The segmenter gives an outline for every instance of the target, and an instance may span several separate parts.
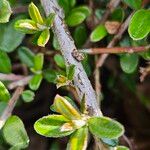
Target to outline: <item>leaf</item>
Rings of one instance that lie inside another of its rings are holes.
[[[15,50],[22,42],[22,41],[24,37],[26,35],[19,32],[14,29],[14,23],[19,19],[24,17],[22,16],[18,16],[20,17],[17,17],[10,22],[6,24],[0,24],[0,50],[7,52],[11,52]],[[13,36],[10,36],[11,35]]]
[[[59,88],[63,86],[66,86],[70,84],[70,80],[68,80],[68,78],[62,75],[57,75],[56,81],[56,85],[58,89]]]
[[[61,68],[63,69],[66,68],[64,59],[60,54],[56,54],[54,57],[54,60],[57,65]]]
[[[53,43],[52,43],[55,50],[60,50],[60,46],[58,41],[56,37],[54,35],[53,38]]]
[[[43,24],[44,22],[42,17],[38,9],[34,3],[32,2],[31,2],[28,8],[29,14],[32,20],[36,22],[36,23]]]
[[[129,150],[129,148],[124,146],[117,146],[115,150]]]
[[[47,116],[46,116],[42,118],[41,118],[35,122],[34,127],[35,131],[39,134],[47,137],[63,137],[69,135],[73,132],[74,132],[74,130],[70,131],[61,131],[61,128],[64,123],[68,122],[68,119],[61,115],[49,115]]]
[[[1,103],[0,101],[0,116],[1,116],[7,105],[7,102],[2,101]]]
[[[124,9],[120,8],[116,8],[118,9],[115,9],[111,15],[111,19],[114,21],[117,21],[122,22],[124,18],[125,14]]]
[[[12,13],[10,5],[8,1],[6,0],[0,0],[0,23],[4,23],[8,22],[10,17]]]
[[[81,26],[77,26],[73,34],[74,40],[75,40],[75,44],[76,44],[78,48],[81,48],[86,41],[88,36],[87,33],[86,27],[83,25],[79,25]]]
[[[80,24],[86,19],[86,15],[83,13],[79,11],[75,11],[71,13],[70,13],[68,17],[66,18],[66,22],[68,26],[72,27],[76,26]]]
[[[123,0],[124,2],[132,8],[135,9],[140,9],[141,8],[142,0]]]
[[[44,32],[43,30],[39,37],[37,41],[37,45],[42,47],[46,47],[44,46],[48,43],[50,36],[50,34],[49,29],[45,29]]]
[[[81,116],[79,112],[68,102],[65,98],[58,95],[57,94],[54,100],[54,104],[53,104],[56,111],[58,112],[67,118],[73,120],[77,119],[81,119]]]
[[[76,3],[76,0],[69,0],[70,7],[74,7]]]
[[[68,0],[58,0],[58,4],[62,7],[65,13],[65,16],[68,14],[70,9],[69,2]]]
[[[34,56],[34,69],[37,71],[41,71],[43,67],[44,60],[44,56],[43,53],[38,53],[38,54]]]
[[[27,34],[34,34],[38,32],[39,30],[36,24],[33,20],[27,19],[22,19],[15,22],[15,27],[17,30]]]
[[[107,35],[107,31],[104,25],[100,25],[96,27],[92,32],[90,36],[90,40],[93,42],[97,42],[101,40]]]
[[[0,101],[8,102],[10,98],[10,96],[9,92],[3,83],[0,81]]]
[[[149,34],[150,30],[150,10],[146,10],[142,9],[140,10],[139,10],[132,16],[129,26],[128,30],[130,37],[134,40],[140,40],[144,38]]]
[[[136,69],[138,65],[139,59],[138,55],[136,54],[123,54],[120,58],[120,64],[123,71],[127,73],[133,73]]]
[[[85,94],[84,94],[81,101],[80,107],[80,111],[84,114],[88,114],[88,109],[86,103],[86,101]]]
[[[92,117],[88,120],[89,128],[91,133],[99,138],[104,138],[115,139],[120,137],[124,132],[124,127],[118,122],[107,117]]]
[[[53,23],[55,17],[55,13],[50,13],[48,17],[46,18],[46,22],[45,20],[47,26],[50,27],[54,24]]]
[[[67,65],[66,72],[68,80],[72,81],[74,76],[75,70],[75,65],[69,65],[68,67]]]
[[[3,135],[7,143],[11,145],[12,146],[17,146],[21,149],[22,149],[26,148],[29,144],[29,139],[27,134],[23,123],[20,119],[20,118],[16,116],[12,116],[8,118],[3,128]]]
[[[67,145],[67,150],[86,150],[88,141],[88,129],[85,125],[85,127],[83,127],[74,132],[72,136],[71,136],[68,144]]]
[[[111,139],[105,138],[101,138],[102,142],[108,145],[109,146],[114,147],[118,145],[118,139]]]
[[[26,47],[20,47],[18,50],[18,55],[22,63],[27,65],[29,67],[33,67],[34,65],[34,58],[35,54],[29,49]]]
[[[6,55],[8,54],[0,50],[0,72],[3,73],[11,73],[12,67],[10,59],[8,55]]]
[[[48,80],[47,81],[51,83],[55,83],[57,76],[57,72],[54,70],[50,69],[46,69],[45,71],[44,69],[43,76],[44,74],[44,79]]]
[[[28,103],[29,102],[33,101],[35,96],[34,92],[33,92],[30,90],[26,90],[21,94],[23,95],[21,95],[23,100]]]
[[[42,79],[43,78],[41,74],[36,74],[38,75],[34,75],[30,81],[29,84],[30,89],[35,90],[37,90],[39,87],[41,83]]]

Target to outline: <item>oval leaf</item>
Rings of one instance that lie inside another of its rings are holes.
[[[147,36],[149,34],[150,30],[150,10],[146,10],[142,9],[140,10],[139,10],[135,13],[131,19],[129,26],[129,27],[128,31],[131,38],[135,40],[140,40]]]
[[[27,147],[29,143],[29,139],[27,134],[23,123],[20,119],[20,118],[16,116],[12,116],[8,118],[3,128],[3,135],[7,143],[11,145],[12,146],[18,146],[21,150],[23,147],[23,149]]]
[[[118,146],[114,149],[117,150],[129,150],[129,148],[124,146]]]
[[[66,69],[64,58],[61,56],[63,55],[57,54],[54,56],[54,60],[55,62],[59,67],[64,69],[65,67]]]
[[[115,139],[120,137],[124,132],[124,127],[118,122],[107,117],[93,117],[88,120],[88,121],[90,132],[94,135],[100,138],[104,138]]]
[[[93,42],[97,42],[104,38],[107,34],[107,31],[104,25],[100,25],[96,27],[92,32],[90,36],[91,41]]]
[[[25,102],[29,102],[33,101],[33,100],[35,96],[34,92],[31,91],[31,90],[27,90],[23,92],[21,96],[22,96],[22,98]]]
[[[44,57],[43,53],[38,53],[34,58],[34,68],[37,72],[38,71],[42,70],[44,61]]]
[[[141,7],[142,1],[143,0],[123,0],[124,2],[132,8],[135,9],[139,9]]]
[[[46,116],[42,118],[41,118],[35,122],[34,127],[34,128],[38,134],[48,137],[63,137],[71,134],[74,130],[72,131],[61,131],[61,127],[67,122],[68,122],[68,118],[67,120],[64,116],[60,115],[48,115],[50,116]]]

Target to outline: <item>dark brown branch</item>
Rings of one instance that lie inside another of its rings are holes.
[[[75,46],[74,42],[63,20],[64,19],[64,15],[62,10],[58,5],[56,0],[41,0],[41,2],[47,16],[51,13],[55,13],[56,15],[54,21],[53,27],[52,28],[54,33],[57,38],[63,55],[66,63],[66,65],[70,65],[74,64],[76,67],[75,66],[74,84],[77,89],[78,94],[80,98],[80,100],[83,96],[84,93],[86,97],[86,103],[89,109],[90,114],[92,115],[96,115],[97,116],[102,115],[97,103],[95,92],[89,80],[81,63],[81,62],[78,61],[73,57],[72,52],[75,50],[77,50]]]
[[[11,114],[17,102],[17,101],[22,93],[24,89],[24,87],[18,87],[15,91],[12,97],[9,101],[7,105],[7,106],[4,111],[0,117],[0,130],[2,128],[9,116],[11,116]]]
[[[97,54],[101,54],[105,53],[110,54],[127,53],[133,53],[142,52],[150,49],[150,45],[146,45],[148,46],[133,47],[120,47],[106,48],[95,48],[85,49],[81,50],[81,52],[93,55]]]

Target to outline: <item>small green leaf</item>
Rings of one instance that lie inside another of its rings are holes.
[[[117,21],[122,22],[124,18],[125,15],[124,10],[125,9],[120,8],[116,8],[118,9],[115,9],[111,15],[111,19],[114,21]]]
[[[59,88],[63,86],[66,86],[70,84],[70,80],[68,80],[68,78],[62,75],[57,75],[56,81],[56,85],[58,89]]]
[[[10,17],[12,13],[10,5],[8,1],[6,0],[0,0],[0,23],[4,23],[8,22]]]
[[[68,15],[70,9],[69,2],[68,0],[58,0],[58,4],[62,7],[65,13],[65,16]]]
[[[105,138],[101,138],[102,142],[108,145],[109,146],[114,147],[118,145],[118,139],[111,139]]]
[[[58,41],[56,37],[54,35],[53,37],[53,46],[55,50],[60,50],[60,46]]]
[[[47,137],[63,137],[71,134],[74,130],[70,131],[61,131],[61,128],[63,124],[69,121],[68,119],[61,115],[50,115],[48,116],[44,116],[46,117],[41,118],[35,122],[34,127],[35,131],[39,134]]]
[[[135,13],[131,19],[128,30],[130,37],[134,40],[140,40],[147,36],[149,34],[150,30],[150,10],[146,10],[142,9],[140,10],[139,10]]]
[[[68,102],[65,98],[58,95],[57,94],[54,100],[54,104],[53,104],[57,112],[58,112],[67,118],[72,120],[75,119],[81,119],[81,116],[79,112]]]
[[[88,114],[88,109],[86,103],[85,94],[84,94],[81,101],[80,111],[84,114]]]
[[[44,70],[43,74],[45,79],[49,82],[51,83],[55,83],[57,76],[57,72],[56,71],[51,69],[46,69],[48,70]]]
[[[90,132],[94,135],[100,138],[104,138],[115,139],[120,137],[124,132],[124,127],[118,122],[107,117],[91,117],[88,121]]]
[[[23,100],[28,103],[29,102],[33,101],[33,100],[35,96],[34,92],[31,91],[31,90],[27,90],[23,92],[22,95],[21,95]]]
[[[67,145],[67,150],[86,150],[88,141],[88,129],[85,125],[85,127],[83,127],[74,132],[72,136],[71,136],[68,144]]]
[[[61,56],[63,55],[57,54],[54,56],[54,60],[57,65],[61,68],[63,69],[66,68],[64,58]]]
[[[75,70],[75,65],[69,65],[68,67],[67,65],[66,72],[68,80],[72,81],[74,76]]]
[[[68,17],[66,18],[66,22],[68,26],[72,27],[76,26],[80,24],[86,19],[86,15],[83,13],[79,11],[75,11],[71,13],[70,13]]]
[[[76,3],[76,0],[69,0],[70,7],[74,7]]]
[[[29,143],[29,139],[27,134],[23,123],[20,119],[20,118],[16,116],[12,116],[8,118],[3,128],[3,135],[7,143],[11,145],[12,146],[17,146],[21,149],[23,149],[27,147]]]
[[[118,146],[114,149],[117,150],[129,150],[129,148],[124,146]]]
[[[50,34],[49,29],[45,29],[44,32],[43,30],[39,37],[37,41],[37,45],[42,47],[46,47],[45,46],[49,40],[50,36]]]
[[[43,78],[41,74],[36,74],[38,75],[34,75],[30,81],[29,84],[30,89],[35,90],[37,90],[39,87],[41,83],[42,79]]]
[[[20,47],[18,50],[18,55],[22,63],[27,65],[29,67],[33,67],[34,65],[34,54],[31,50],[26,47]]]
[[[50,13],[50,15],[46,18],[46,22],[45,20],[47,26],[50,27],[52,26],[55,16],[55,14],[54,13]]]
[[[138,65],[139,59],[138,55],[136,54],[123,54],[120,58],[120,64],[123,71],[127,73],[133,73],[136,69]]]
[[[0,81],[0,101],[3,101],[8,102],[10,98],[10,96],[9,92],[3,83]]]
[[[107,35],[107,31],[104,25],[100,25],[96,27],[92,32],[90,36],[90,40],[93,42],[97,42],[101,40]]]
[[[29,34],[34,34],[38,32],[39,30],[36,24],[33,20],[27,19],[23,19],[16,21],[15,26],[16,29],[24,33]]]
[[[43,53],[38,53],[38,54],[34,56],[34,69],[37,71],[41,71],[43,67],[44,60],[44,56]]]
[[[0,103],[0,117],[3,113],[3,112],[5,109],[7,105],[7,102],[3,101],[1,102]]]
[[[9,56],[7,55],[8,54],[0,50],[0,72],[3,73],[11,73],[12,65],[11,67],[11,62]]]
[[[140,9],[142,2],[142,0],[123,0],[124,2],[132,8],[135,9]]]

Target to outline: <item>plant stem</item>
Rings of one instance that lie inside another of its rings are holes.
[[[56,14],[53,25],[52,29],[53,29],[54,34],[58,40],[60,47],[66,63],[66,65],[75,65],[74,84],[77,89],[77,92],[79,96],[80,99],[80,101],[85,93],[87,107],[88,107],[89,114],[92,115],[101,116],[102,114],[102,113],[97,103],[95,92],[89,80],[81,63],[74,58],[76,57],[73,57],[72,52],[77,50],[75,46],[74,42],[68,30],[66,25],[63,20],[64,18],[64,14],[62,10],[58,5],[56,0],[41,0],[41,3],[45,11],[47,17],[50,13],[54,13]]]
[[[21,75],[10,74],[6,74],[0,73],[0,80],[10,81],[14,81],[23,79],[25,77]]]
[[[8,119],[12,112],[17,102],[17,101],[22,93],[24,89],[24,87],[17,87],[17,88],[14,93],[12,97],[9,101],[7,105],[0,118],[0,130],[2,128],[6,121]]]

